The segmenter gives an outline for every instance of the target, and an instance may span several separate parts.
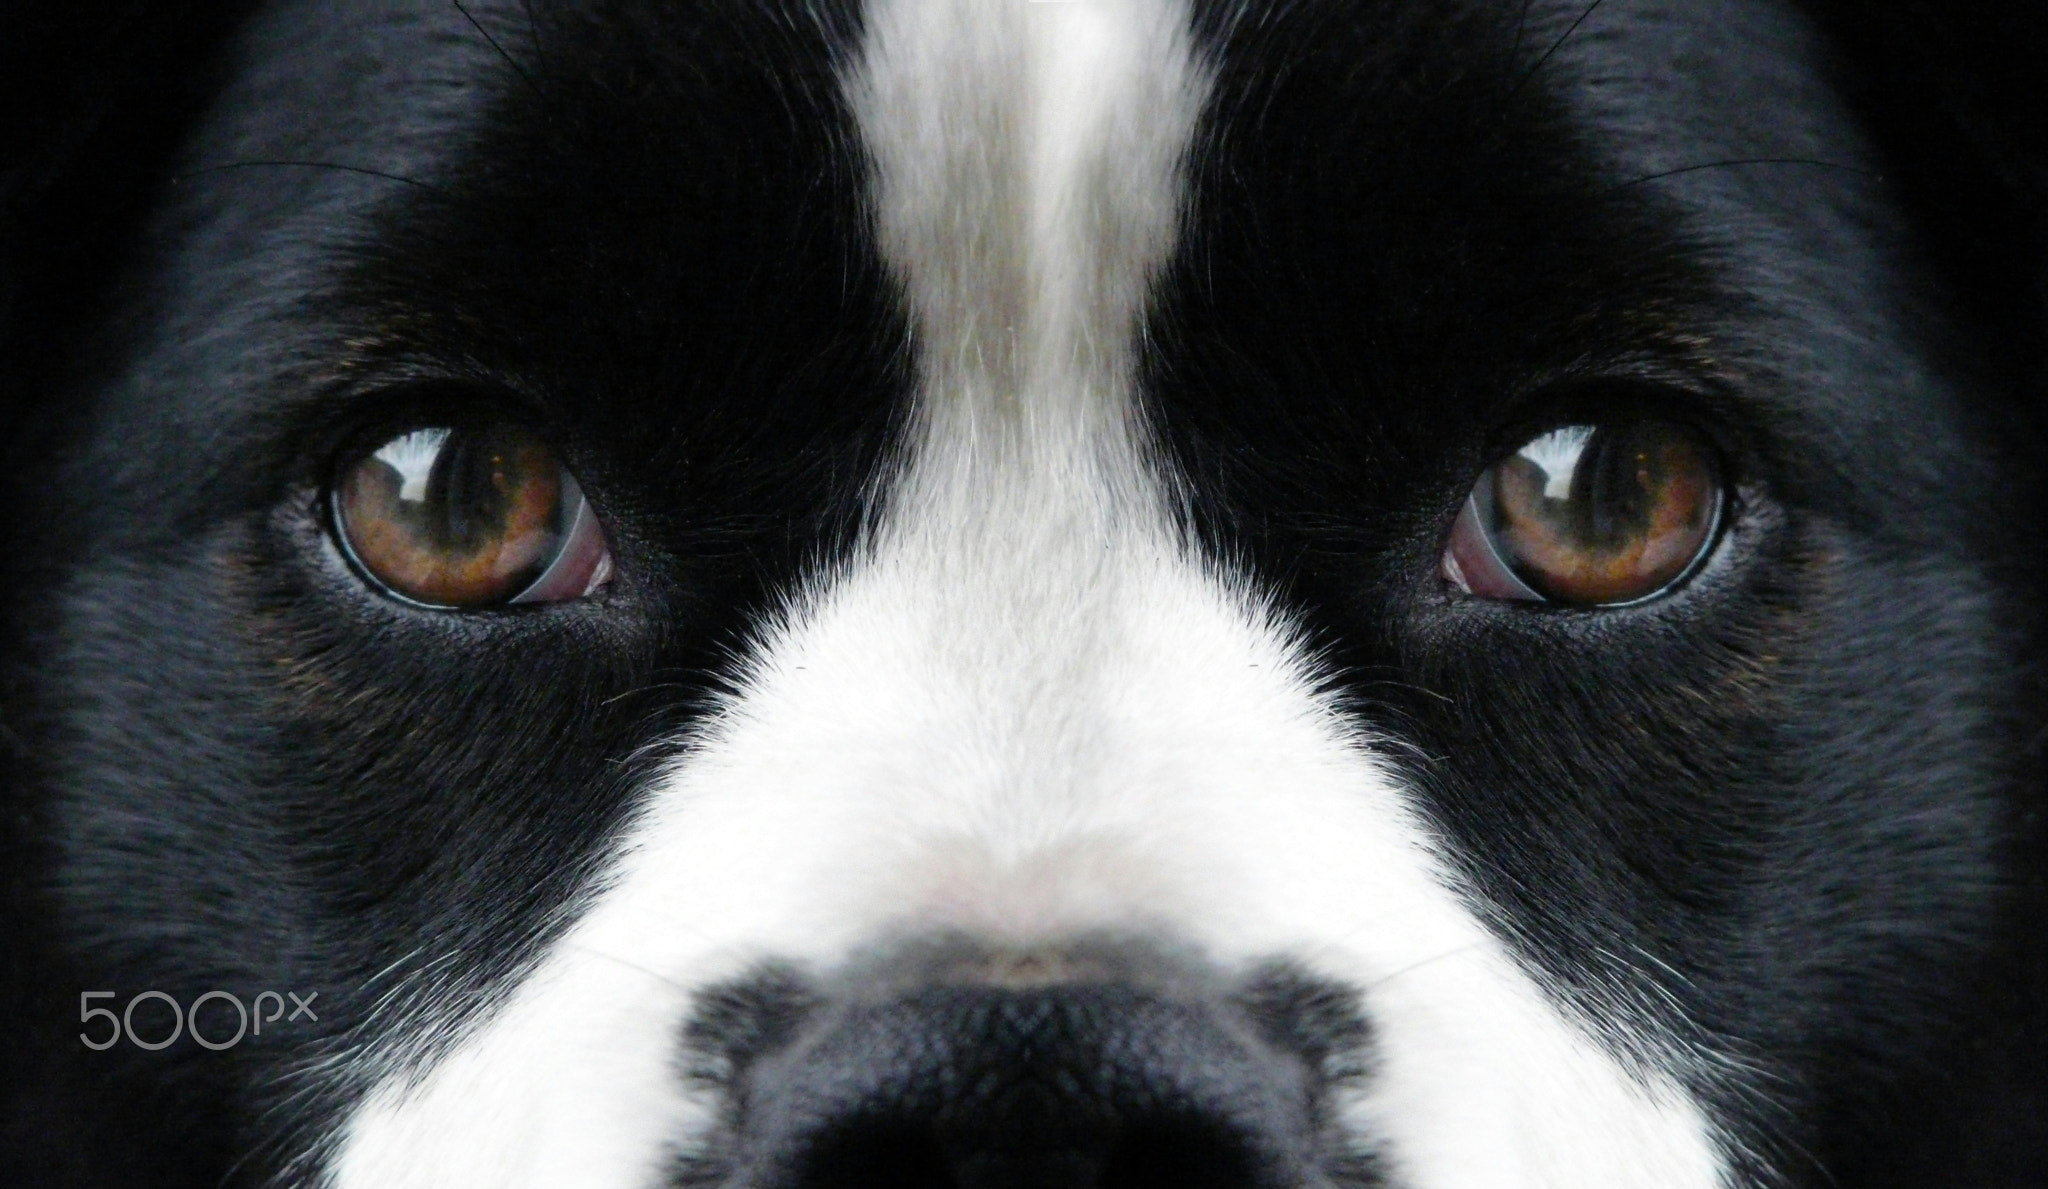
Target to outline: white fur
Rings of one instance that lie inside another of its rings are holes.
[[[676,1042],[691,990],[773,957],[825,969],[879,940],[950,929],[1023,948],[1084,933],[1150,931],[1194,947],[1228,969],[1283,955],[1364,991],[1381,1065],[1346,1115],[1416,1189],[1709,1188],[1723,1178],[1711,1129],[1668,1074],[1615,1056],[1518,967],[1468,903],[1374,748],[1319,695],[1300,641],[1253,595],[1184,546],[1140,450],[1132,412],[1133,335],[1148,283],[1173,244],[1181,154],[1206,89],[1173,1],[879,0],[861,69],[847,82],[877,164],[881,242],[908,289],[921,352],[920,445],[892,497],[889,517],[857,562],[818,581],[763,638],[743,683],[645,802],[603,888],[510,999],[437,1061],[382,1054],[388,1072],[347,1123],[331,1173],[344,1189],[469,1186],[625,1189],[653,1184],[668,1154],[703,1130],[710,1108],[676,1078]],[[1638,1036],[1615,1050],[1668,1054],[1676,1045]]]

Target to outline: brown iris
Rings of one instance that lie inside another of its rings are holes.
[[[1683,578],[1711,544],[1724,496],[1714,452],[1696,433],[1666,422],[1643,420],[1610,425],[1571,425],[1540,435],[1489,469],[1475,487],[1446,552],[1444,569],[1454,582],[1472,593],[1497,598],[1539,599],[1579,605],[1612,605],[1649,597]]]
[[[428,427],[400,434],[346,467],[333,494],[338,534],[352,558],[377,582],[407,600],[442,608],[472,608],[510,602],[547,601],[578,597],[601,585],[611,569],[603,536],[576,483],[546,442],[514,422],[497,422],[470,428]]]

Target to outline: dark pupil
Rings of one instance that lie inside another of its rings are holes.
[[[1596,431],[1581,456],[1572,480],[1570,513],[1576,535],[1589,546],[1602,552],[1625,548],[1648,529],[1657,485],[1653,453],[1643,433]]]
[[[1655,431],[1641,428],[1611,429],[1603,427],[1575,440],[1567,434],[1545,436],[1550,448],[1539,452],[1524,451],[1508,459],[1503,469],[1517,473],[1507,479],[1515,490],[1535,496],[1532,507],[1522,503],[1523,514],[1534,513],[1592,552],[1617,552],[1627,549],[1648,530],[1662,483],[1659,451]],[[1496,528],[1506,527],[1508,508],[1497,507]]]
[[[435,457],[424,500],[417,510],[426,536],[441,551],[458,554],[478,553],[503,537],[512,497],[528,481],[521,468],[521,453],[499,434],[457,430],[453,430]]]

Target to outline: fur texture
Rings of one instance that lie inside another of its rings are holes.
[[[209,10],[151,66],[187,99],[121,141],[76,97],[25,108],[7,223],[11,392],[8,645],[10,1029],[0,1180],[27,1185],[1025,1186],[2024,1186],[2046,1171],[2042,940],[2039,316],[2039,159],[2012,116],[2026,87],[1959,35],[1939,71],[1901,71],[1920,9],[1853,17],[1773,0],[1609,4],[910,0],[461,5],[279,2]],[[1678,588],[1637,605],[1584,609],[1474,599],[1443,580],[1445,536],[1483,467],[1550,425],[1647,414],[1711,441],[1735,494],[1710,558]],[[591,598],[466,613],[417,608],[372,589],[335,544],[329,487],[350,457],[409,427],[515,417],[557,448],[604,522],[616,576]],[[317,992],[320,1011],[224,1049],[81,1045],[79,993]],[[30,240],[65,225],[99,245],[88,269]],[[145,198],[74,202],[96,167]],[[1975,170],[1962,197],[1928,180],[1961,160]]]

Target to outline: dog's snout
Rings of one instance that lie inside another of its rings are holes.
[[[816,999],[779,1045],[735,1070],[723,1149],[683,1181],[768,1189],[1257,1189],[1375,1181],[1357,1158],[1334,1158],[1326,1149],[1329,1063],[1316,1044],[1302,1045],[1299,1012],[1282,1023],[1266,999],[1185,995],[1125,982],[1024,987],[940,985],[910,989],[882,1000],[836,1005]]]
[[[941,988],[916,993],[891,1004],[853,1012],[816,1043],[761,1071],[752,1106],[779,1135],[762,1137],[782,1151],[776,1189],[1138,1189],[1241,1189],[1285,1179],[1267,1175],[1303,1122],[1301,1070],[1231,1033],[1199,1009],[1112,985],[1050,989]]]

